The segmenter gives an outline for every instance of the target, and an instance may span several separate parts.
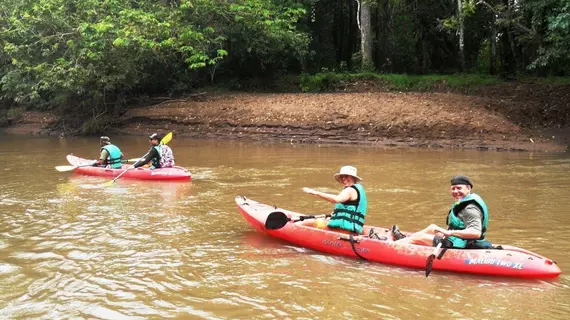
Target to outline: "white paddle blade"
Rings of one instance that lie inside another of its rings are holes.
[[[75,166],[67,165],[63,165],[61,166],[56,166],[55,169],[60,172],[65,172],[74,170],[77,167]]]

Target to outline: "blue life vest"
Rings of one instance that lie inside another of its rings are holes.
[[[116,146],[112,144],[108,144],[108,145],[101,147],[101,152],[103,149],[107,151],[109,155],[104,161],[103,163],[105,166],[108,165],[113,169],[117,169],[122,167],[121,154],[122,154],[119,148]]]
[[[329,219],[328,227],[333,228],[339,228],[357,233],[358,234],[362,233],[365,218],[367,211],[367,197],[363,187],[361,184],[355,184],[351,187],[357,191],[358,196],[358,200],[350,200],[343,203],[336,203],[334,207],[334,211],[330,220]]]
[[[488,225],[488,209],[483,199],[479,195],[472,193],[452,205],[447,217],[447,224],[450,230],[464,230],[466,227],[463,221],[457,216],[468,204],[474,204],[483,212],[481,236],[479,239],[464,239],[451,236],[447,239],[452,243],[454,248],[465,248],[470,242],[481,243],[486,242],[485,237]]]

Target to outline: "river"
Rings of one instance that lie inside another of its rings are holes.
[[[570,256],[564,251],[570,249],[570,155],[566,153],[517,153],[439,149],[390,149],[349,146],[328,146],[229,141],[173,139],[171,144],[178,164],[192,171],[192,181],[179,183],[142,182],[120,179],[112,186],[101,186],[109,179],[58,172],[53,167],[64,164],[67,153],[94,159],[98,152],[98,139],[7,136],[1,136],[0,160],[4,163],[0,199],[0,319],[15,319],[389,319],[434,318],[469,319],[567,319],[570,315]],[[403,231],[413,231],[432,223],[444,224],[445,213],[451,203],[449,179],[459,173],[470,175],[475,191],[484,197],[490,209],[490,241],[523,247],[555,260],[564,273],[554,280],[521,280],[434,272],[426,280],[424,271],[389,266],[323,254],[277,241],[254,231],[239,213],[233,200],[238,195],[304,213],[328,213],[332,205],[300,191],[305,186],[336,194],[340,189],[332,176],[344,164],[356,165],[370,199],[367,224],[389,227],[396,222]],[[145,137],[112,138],[129,159],[142,156],[149,147]]]

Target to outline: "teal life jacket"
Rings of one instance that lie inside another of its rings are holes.
[[[488,225],[488,209],[483,199],[479,195],[472,193],[452,205],[447,217],[447,224],[450,230],[464,230],[466,227],[463,221],[457,216],[468,204],[475,204],[480,209],[483,214],[481,235],[479,239],[464,239],[452,236],[447,238],[453,245],[454,248],[466,248],[468,245],[486,242],[485,237]]]
[[[110,167],[114,169],[118,169],[122,167],[121,153],[120,149],[116,146],[112,144],[109,144],[102,147],[101,152],[103,149],[107,151],[109,155],[104,161],[103,163],[105,166],[109,165]]]
[[[159,144],[153,147],[157,152],[158,156],[156,156],[151,159],[152,161],[152,169],[157,168],[161,168],[160,160],[161,158],[162,150],[162,146],[163,145]]]
[[[343,203],[336,203],[334,207],[334,211],[330,220],[329,219],[328,227],[333,228],[339,228],[357,233],[358,234],[362,233],[365,218],[367,211],[367,197],[363,187],[361,184],[355,184],[351,187],[357,191],[358,196],[357,200],[350,200]]]

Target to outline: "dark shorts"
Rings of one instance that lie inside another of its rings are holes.
[[[438,236],[434,236],[433,241],[433,246],[435,247],[440,243],[442,242],[442,247],[445,248],[452,248],[453,246],[452,242],[447,239],[443,239],[443,238]]]

